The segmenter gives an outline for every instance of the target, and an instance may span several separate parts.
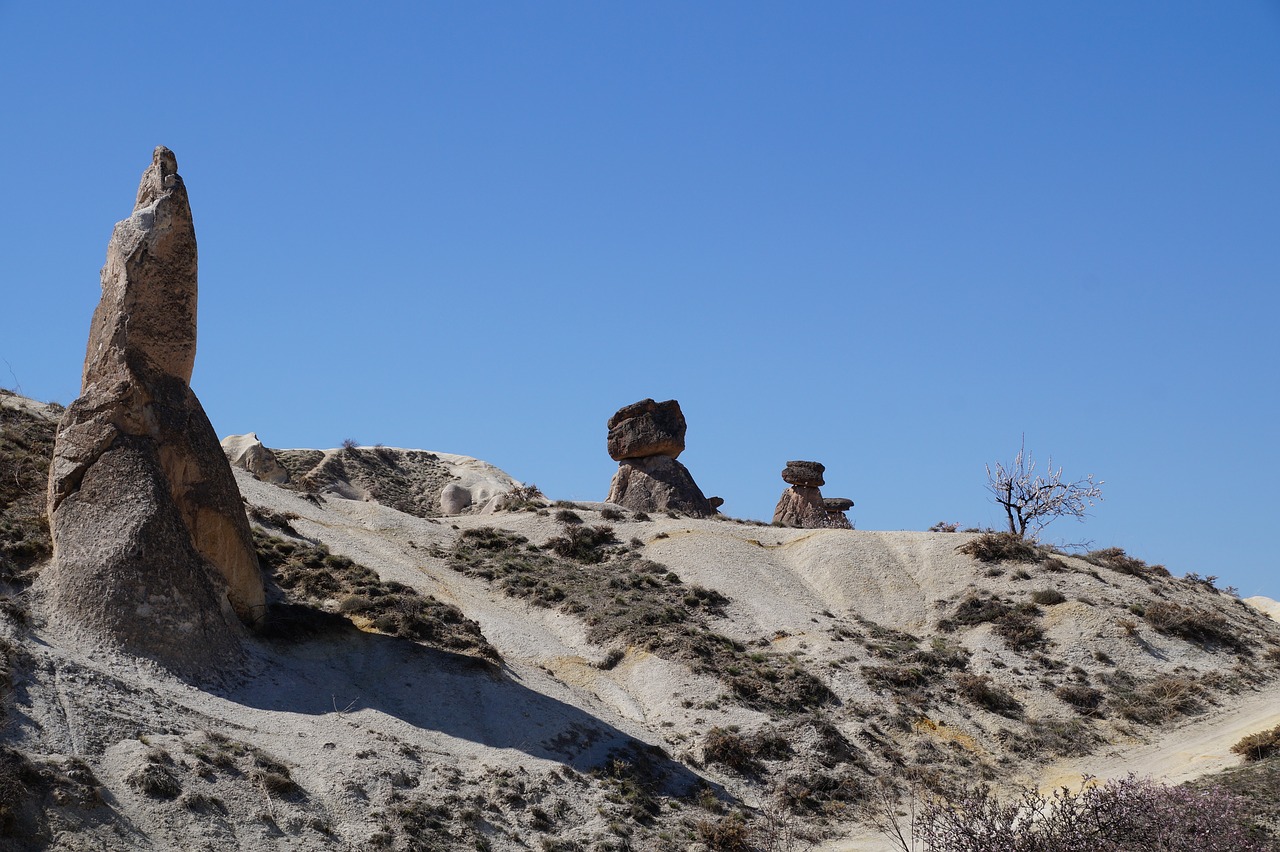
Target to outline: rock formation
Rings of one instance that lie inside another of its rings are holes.
[[[265,614],[263,583],[241,497],[214,430],[189,385],[196,348],[197,260],[195,234],[186,192],[172,152],[159,146],[142,177],[133,214],[114,228],[101,276],[102,296],[92,320],[80,396],[67,410],[58,431],[50,473],[48,503],[55,558],[43,581],[50,601],[50,621],[88,637],[193,674],[213,674],[240,657],[241,622],[257,624]]]
[[[609,419],[607,445],[610,456],[621,464],[612,482],[607,501],[637,511],[675,511],[698,517],[711,516],[716,512],[696,484],[688,471],[677,459],[685,447],[686,423],[677,400],[657,403],[651,398],[621,408]]]
[[[286,484],[290,478],[288,472],[280,463],[274,452],[264,446],[255,433],[249,433],[245,435],[232,435],[222,439],[221,446],[231,464],[247,471],[259,480],[276,484]]]
[[[781,478],[790,486],[783,493],[775,509],[773,523],[785,526],[804,528],[853,528],[844,513],[853,506],[853,501],[843,498],[823,498],[819,489],[824,483],[825,466],[815,461],[788,461]]]

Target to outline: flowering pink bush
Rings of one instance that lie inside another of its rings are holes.
[[[1259,832],[1250,830],[1244,800],[1216,787],[1203,790],[1167,786],[1132,776],[1095,786],[1085,785],[1078,793],[1062,788],[1047,797],[1029,790],[1013,801],[999,801],[986,787],[956,799],[935,800],[926,804],[918,815],[913,835],[930,852],[1185,852],[1267,852],[1276,847]]]

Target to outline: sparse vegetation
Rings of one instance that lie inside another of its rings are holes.
[[[952,674],[952,679],[961,698],[967,702],[1002,716],[1017,718],[1022,717],[1022,705],[1005,691],[995,686],[990,676],[961,673]]]
[[[961,600],[951,615],[938,623],[939,629],[952,632],[960,627],[970,627],[989,622],[997,634],[1002,637],[1011,649],[1024,650],[1041,646],[1045,641],[1043,631],[1036,619],[1041,613],[1034,603],[1013,604],[997,597],[980,594],[972,594]]]
[[[624,550],[595,547],[548,544],[551,552],[523,547],[525,539],[485,527],[462,532],[452,553],[451,568],[489,581],[508,595],[529,599],[533,603],[581,615],[587,623],[589,639],[601,645],[613,645],[620,642],[689,663],[694,671],[719,677],[735,700],[750,706],[792,712],[818,707],[832,700],[831,691],[793,656],[762,652],[749,653],[745,645],[706,628],[706,616],[722,614],[729,600],[714,590],[682,582],[678,576],[660,564]],[[598,541],[597,528],[582,524],[565,527],[566,535],[574,529],[587,531],[593,541]]]
[[[374,571],[343,556],[332,554],[325,547],[276,538],[255,530],[255,544],[260,561],[281,593],[272,603],[268,615],[269,629],[279,636],[296,637],[328,629],[340,615],[358,627],[411,640],[448,651],[480,657],[493,662],[501,661],[497,652],[484,637],[478,625],[454,607],[397,582],[382,581]],[[337,600],[337,615],[324,609],[324,602]]]
[[[1043,556],[1039,548],[1016,533],[1002,532],[987,532],[978,535],[958,547],[959,552],[967,554],[982,562],[1036,562]]]
[[[918,841],[930,852],[992,852],[996,850],[1025,850],[1037,852],[1121,852],[1266,852],[1273,847],[1269,839],[1250,827],[1248,804],[1218,787],[1198,790],[1186,787],[1170,787],[1131,776],[1092,786],[1088,778],[1077,792],[1062,787],[1045,796],[1030,789],[1011,799],[1002,800],[988,787],[970,788],[954,796],[939,796],[925,801],[915,810],[916,820],[904,835],[897,835],[898,847],[910,852]],[[1026,819],[1028,813],[1037,815],[1037,819]]]
[[[1201,689],[1195,681],[1188,677],[1169,674],[1157,675],[1146,681],[1141,681],[1126,672],[1118,670],[1103,676],[1104,682],[1112,690],[1107,699],[1107,706],[1126,719],[1149,725],[1161,725],[1180,716],[1197,712],[1201,706],[1199,698]]]
[[[1179,604],[1168,601],[1156,601],[1143,606],[1142,616],[1153,628],[1163,633],[1176,636],[1201,645],[1221,645],[1241,652],[1246,647],[1231,624],[1222,615],[1200,607]]]
[[[714,727],[703,737],[703,754],[706,762],[725,766],[741,774],[750,776],[760,774],[762,767],[761,760],[781,760],[789,756],[793,749],[786,738],[775,731],[767,728],[750,735],[743,735],[733,728],[729,729]]]
[[[1142,560],[1128,555],[1122,548],[1113,547],[1086,553],[1082,558],[1095,565],[1117,572],[1149,580],[1155,577],[1170,577],[1170,572],[1161,565],[1149,565]]]

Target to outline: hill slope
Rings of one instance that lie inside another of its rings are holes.
[[[1181,777],[1221,765],[1194,755],[1224,750],[1239,735],[1267,725],[1280,701],[1280,624],[1202,581],[1177,579],[1114,550],[1083,558],[1034,551],[1022,561],[981,561],[959,550],[967,534],[782,529],[724,519],[644,518],[601,503],[433,517],[392,481],[403,450],[358,450],[361,490],[284,488],[236,471],[271,579],[276,631],[254,641],[249,666],[215,684],[190,684],[133,660],[70,650],[46,627],[24,571],[41,569],[42,550],[30,549],[27,568],[7,574],[3,632],[12,670],[0,784],[12,796],[0,815],[0,849],[683,848],[698,841],[729,849],[736,832],[754,830],[756,843],[790,833],[838,842],[878,777],[936,787],[971,780],[1053,782],[1083,771],[1142,769]],[[5,424],[29,430],[53,414],[26,402]],[[5,507],[7,524],[27,517],[16,503]],[[313,471],[342,452],[311,456]]]

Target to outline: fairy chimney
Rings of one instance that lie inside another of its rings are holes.
[[[154,660],[177,671],[200,675],[219,673],[240,658],[244,624],[257,625],[265,615],[264,586],[243,504],[229,465],[210,422],[189,385],[196,350],[197,250],[187,193],[171,150],[159,146],[142,177],[133,213],[114,227],[101,276],[102,295],[92,320],[79,398],[68,408],[58,430],[50,472],[48,504],[55,559],[44,577],[52,622],[81,636]]]

